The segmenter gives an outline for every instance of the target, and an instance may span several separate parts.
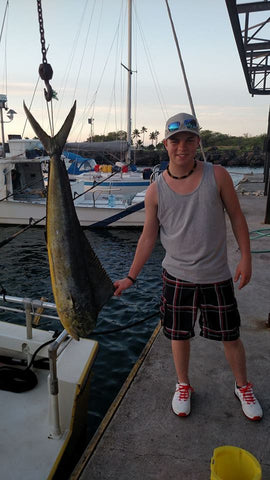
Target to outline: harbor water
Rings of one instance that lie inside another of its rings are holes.
[[[161,262],[163,255],[163,249],[158,241],[156,247],[139,278],[137,284],[124,293],[121,297],[113,297],[100,313],[95,330],[101,332],[118,328],[141,320],[157,311],[156,317],[128,329],[109,334],[89,335],[99,342],[99,351],[92,370],[87,429],[87,442],[89,441],[129,373],[153,331],[159,320],[158,313],[158,308],[161,283]],[[44,227],[30,229],[0,249],[0,283],[5,288],[7,295],[37,299],[45,296],[49,301],[53,301],[49,272]],[[108,229],[92,231],[85,231],[86,235],[104,267],[113,281],[126,276],[133,257],[141,229]],[[63,330],[59,321],[43,319],[39,327],[51,330]],[[0,226],[0,242],[19,230],[19,226],[6,227]],[[14,314],[0,313],[0,319],[18,323],[18,319]]]

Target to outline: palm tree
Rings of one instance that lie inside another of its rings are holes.
[[[156,130],[154,133],[155,137],[155,146],[157,146],[158,136],[160,133],[160,132]]]
[[[149,136],[149,138],[152,142],[152,146],[153,144],[153,143],[156,137],[155,132],[151,132]]]
[[[144,126],[142,126],[141,131],[141,132],[143,135],[143,139],[142,143],[144,144],[145,133],[147,132],[147,128]]]
[[[132,136],[133,140],[135,137],[136,141],[138,141],[136,140],[140,137],[140,133],[138,129],[134,129],[132,133]]]

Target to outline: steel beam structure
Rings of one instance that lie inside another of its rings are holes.
[[[243,69],[249,92],[253,95],[261,95],[270,94],[270,4],[269,0],[254,1],[249,3],[239,3],[238,0],[225,0],[227,7],[235,39]]]

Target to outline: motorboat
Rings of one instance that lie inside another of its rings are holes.
[[[77,450],[86,428],[86,419],[90,388],[90,374],[98,349],[97,341],[82,338],[79,342],[70,337],[66,331],[61,329],[60,333],[40,328],[38,322],[45,318],[59,320],[55,313],[55,304],[40,300],[7,296],[1,294],[0,299],[1,320],[0,324],[0,375],[1,427],[0,450],[1,478],[8,480],[18,480],[22,478],[29,480],[39,480],[65,478],[64,472],[71,467],[72,453]],[[9,318],[16,315],[16,324]]]
[[[41,151],[42,146],[38,139],[10,139],[9,144],[10,154],[0,160],[0,224],[19,224],[26,225],[32,222],[37,222],[41,225],[45,225],[46,217],[46,178],[44,174],[42,165],[47,164],[49,160]],[[104,185],[102,177],[86,190],[84,180],[76,179],[70,182],[77,214],[82,226],[111,226],[122,227],[129,226],[142,227],[144,222],[144,205],[142,192],[130,194],[123,194],[118,186]]]
[[[142,171],[138,170],[136,165],[128,165],[122,161],[117,161],[113,164],[97,164],[95,160],[96,159],[84,157],[75,153],[67,151],[63,152],[67,169],[71,182],[78,180],[80,180],[84,182],[85,191],[87,191],[97,183],[102,182],[102,186],[110,189],[115,187],[119,192],[121,194],[131,196],[143,191],[150,185],[151,180],[151,176],[153,172],[153,168],[143,168]]]

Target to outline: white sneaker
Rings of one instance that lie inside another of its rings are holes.
[[[192,387],[188,384],[182,383],[177,383],[176,385],[176,389],[172,402],[172,408],[174,413],[179,416],[188,416],[190,413],[191,408],[191,404],[190,400],[192,392],[194,391]]]
[[[261,420],[263,413],[261,406],[259,402],[256,398],[253,392],[252,385],[251,383],[246,383],[248,384],[240,388],[239,389],[235,383],[235,394],[241,402],[242,409],[247,418],[251,420]]]

